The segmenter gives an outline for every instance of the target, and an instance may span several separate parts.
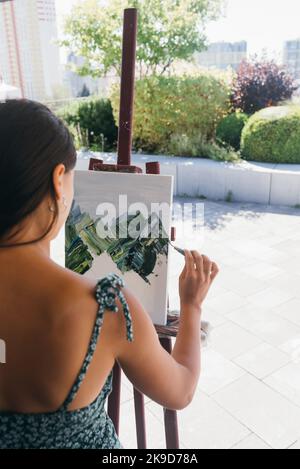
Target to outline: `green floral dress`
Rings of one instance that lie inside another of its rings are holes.
[[[112,390],[113,369],[109,375],[104,386],[97,398],[88,406],[77,410],[67,411],[68,407],[77,394],[86,374],[94,353],[102,324],[105,310],[109,310],[117,313],[116,297],[120,300],[126,321],[127,340],[133,342],[132,320],[126,300],[120,288],[124,286],[122,279],[116,275],[112,274],[97,282],[95,294],[99,306],[88,350],[81,369],[65,401],[57,411],[49,413],[26,413],[0,412],[0,448],[51,448],[56,449],[63,448],[74,449],[78,448],[89,449],[122,449],[123,447],[117,436],[114,426],[105,409],[106,400]]]

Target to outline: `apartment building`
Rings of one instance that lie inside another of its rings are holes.
[[[300,80],[300,38],[296,40],[293,40],[287,41],[284,43],[283,60],[284,64],[285,64],[294,77],[295,79]]]
[[[243,59],[247,58],[247,41],[242,41],[240,42],[231,43],[227,42],[223,42],[213,43],[208,46],[207,50],[203,51],[200,53],[196,54],[196,60],[198,64],[204,67],[211,68],[215,68],[223,70],[228,69],[226,68],[231,67],[236,71]]]
[[[55,0],[11,0],[0,2],[0,72],[5,82],[20,89],[23,97],[40,100],[52,97],[54,87],[62,83],[59,59],[59,49],[56,43],[57,35]]]

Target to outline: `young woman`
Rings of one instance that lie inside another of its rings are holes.
[[[200,325],[202,304],[218,271],[217,265],[195,251],[186,251],[184,268],[179,281],[181,305],[180,328],[172,354],[168,354],[161,345],[151,319],[132,293],[125,288],[118,276],[111,276],[95,282],[58,265],[50,259],[50,241],[56,237],[68,217],[73,197],[74,168],[76,163],[76,153],[70,133],[60,120],[44,105],[28,100],[11,100],[0,104],[0,338],[6,343],[6,364],[0,364],[0,448],[123,448],[104,407],[107,397],[111,391],[112,368],[116,359],[135,388],[166,408],[180,410],[189,405],[192,400],[200,375]]]

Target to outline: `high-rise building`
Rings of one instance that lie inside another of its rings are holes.
[[[207,50],[196,54],[196,59],[199,65],[209,68],[215,68],[223,70],[228,69],[226,68],[231,67],[236,71],[242,61],[247,58],[247,41],[242,41],[240,42],[231,43],[225,42],[213,43],[208,46]]]
[[[23,97],[40,100],[52,97],[54,87],[61,84],[61,76],[59,60],[59,47],[54,42],[57,38],[56,14],[55,9],[55,0],[11,0],[0,2],[0,72],[5,82],[20,89]]]
[[[300,78],[300,39],[296,39],[298,40],[294,40],[286,41],[284,44],[284,57],[283,59],[284,63],[287,67],[295,79],[299,80]]]

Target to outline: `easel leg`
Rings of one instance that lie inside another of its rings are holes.
[[[134,394],[135,414],[136,424],[137,446],[138,449],[147,449],[146,434],[146,427],[145,414],[144,395],[134,388]]]
[[[177,412],[173,410],[165,409],[164,410],[165,431],[166,443],[166,449],[179,449],[179,440],[178,427]]]
[[[117,435],[119,436],[120,407],[121,385],[121,367],[116,360],[114,365],[113,372],[112,391],[108,398],[108,414],[114,424]]]
[[[166,439],[166,449],[179,449],[179,437],[178,424],[177,413],[176,411],[164,408],[165,435]],[[171,338],[160,338],[160,342],[166,351],[171,354],[172,350],[172,342]]]

